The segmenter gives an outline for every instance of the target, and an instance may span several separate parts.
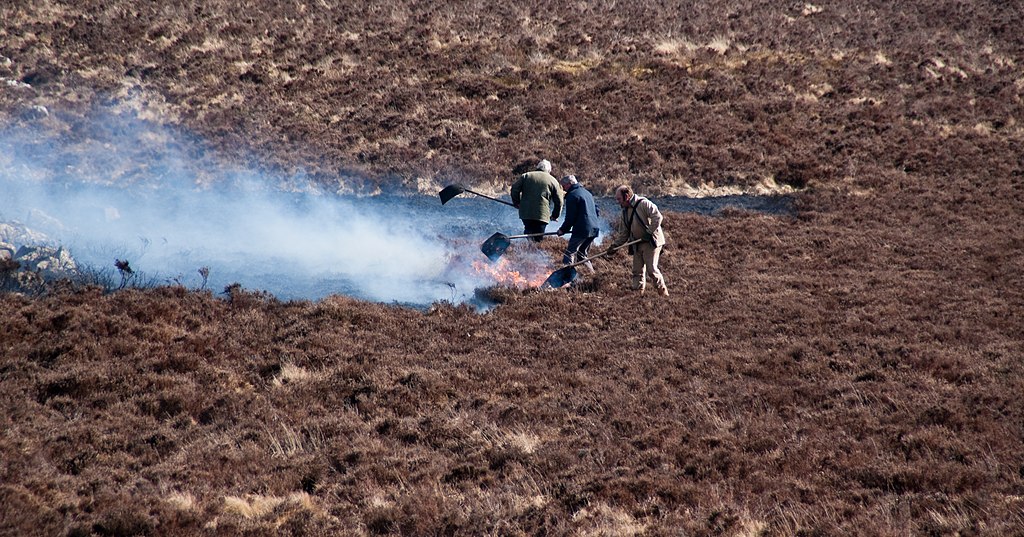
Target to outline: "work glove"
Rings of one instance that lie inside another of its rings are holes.
[[[643,241],[648,243],[652,245],[653,246],[657,246],[656,241],[654,237],[651,233],[647,232],[645,232],[642,237]]]

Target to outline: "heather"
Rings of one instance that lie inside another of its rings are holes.
[[[502,285],[480,290],[497,305],[486,311],[444,301],[416,309],[337,295],[315,301],[279,299],[255,289],[171,285],[108,287],[66,281],[37,292],[0,294],[0,534],[39,535],[1016,535],[1024,524],[1024,411],[1020,400],[1024,346],[1024,136],[1021,129],[1021,8],[1012,3],[911,2],[774,6],[743,1],[704,5],[617,2],[496,5],[387,2],[355,7],[327,3],[111,2],[65,5],[39,1],[0,7],[0,116],[7,132],[38,130],[84,151],[110,134],[85,128],[100,108],[196,134],[196,168],[253,162],[286,176],[298,169],[330,191],[428,196],[454,180],[500,195],[517,167],[541,157],[605,195],[621,181],[652,195],[788,192],[796,198],[790,214],[729,209],[712,214],[667,212],[668,245],[661,264],[673,296],[641,296],[628,289],[628,257],[608,255],[576,288],[551,291]],[[102,180],[130,186],[151,179],[144,170],[106,170]],[[142,140],[133,159],[145,159],[154,141]],[[541,250],[557,260],[559,243],[551,240]],[[99,170],[83,170],[82,181],[99,180]]]

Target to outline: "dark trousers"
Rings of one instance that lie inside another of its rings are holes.
[[[533,234],[546,232],[547,223],[539,220],[524,220],[523,219],[524,229],[523,234]],[[544,236],[539,236],[537,237],[531,237],[527,239],[531,241],[538,242],[543,240]]]
[[[588,237],[580,235],[571,235],[568,242],[567,247],[563,255],[563,264],[569,264],[589,257],[589,250],[596,237]],[[592,271],[594,270],[591,262],[587,261],[584,265]]]

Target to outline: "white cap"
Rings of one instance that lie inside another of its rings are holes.
[[[550,173],[551,169],[551,163],[546,159],[540,161],[537,166],[537,170]]]

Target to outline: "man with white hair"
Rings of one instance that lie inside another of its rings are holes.
[[[511,188],[510,194],[513,205],[519,209],[519,215],[524,225],[524,234],[537,234],[544,233],[549,222],[553,220],[557,220],[561,212],[563,201],[563,192],[557,180],[550,173],[552,164],[546,160],[542,160],[538,163],[536,171],[528,172],[520,175]],[[530,241],[540,242],[544,236],[530,237]]]
[[[565,192],[564,202],[565,216],[563,223],[558,230],[559,237],[571,232],[567,247],[563,256],[563,264],[570,264],[588,257],[590,247],[599,234],[598,220],[599,214],[592,194],[580,184],[574,175],[567,175],[560,180],[560,185]],[[594,270],[592,263],[588,261],[584,264],[592,273]]]

